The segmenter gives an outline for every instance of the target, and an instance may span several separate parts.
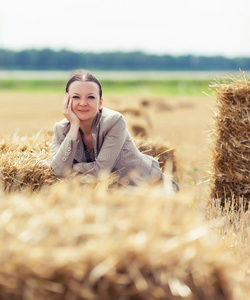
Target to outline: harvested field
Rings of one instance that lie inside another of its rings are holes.
[[[37,168],[37,160],[49,158],[53,124],[61,118],[62,95],[57,93],[11,92],[0,92],[0,103],[4,108],[0,112],[1,137],[0,142],[0,234],[2,243],[0,247],[0,299],[165,299],[248,299],[250,287],[249,275],[250,223],[249,213],[240,208],[239,212],[233,210],[228,202],[222,210],[219,199],[211,199],[211,190],[208,181],[212,155],[207,143],[211,120],[216,103],[215,99],[207,97],[150,97],[146,95],[134,97],[110,96],[104,97],[104,105],[122,112],[140,150],[154,156],[159,156],[162,169],[170,158],[173,163],[171,171],[182,189],[177,196],[171,197],[150,186],[142,186],[137,189],[115,188],[111,180],[93,181],[86,176],[72,176],[63,180],[56,178],[47,170]]]
[[[199,97],[168,97],[154,98],[144,96],[140,97],[104,96],[104,105],[112,109],[122,110],[126,107],[136,111],[142,107],[141,102],[145,100],[151,104],[143,107],[143,117],[131,116],[131,114],[124,114],[132,126],[139,125],[135,130],[140,134],[140,127],[144,129],[147,139],[154,139],[164,140],[175,148],[175,156],[183,170],[184,177],[179,179],[183,187],[195,184],[204,180],[204,176],[207,176],[208,167],[210,159],[210,153],[207,143],[207,138],[209,126],[209,120],[212,114],[211,107],[214,107],[215,101],[205,96]],[[61,111],[63,95],[59,93],[20,92],[0,91],[0,104],[3,109],[0,110],[0,123],[1,129],[0,136],[5,137],[13,134],[17,131],[17,135],[23,136],[36,134],[42,129],[51,131],[55,122],[63,118]],[[174,108],[171,110],[158,110],[158,105],[160,102],[164,105],[168,105]],[[186,103],[188,107],[183,107],[183,103]]]

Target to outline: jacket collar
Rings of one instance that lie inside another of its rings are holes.
[[[103,109],[99,110],[98,111],[92,125],[92,130],[95,129],[97,129],[98,126],[102,117],[102,111]]]

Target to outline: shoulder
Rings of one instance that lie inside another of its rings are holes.
[[[100,124],[103,131],[106,132],[107,132],[112,129],[119,132],[126,129],[126,123],[125,119],[121,113],[107,108],[103,108],[102,111],[101,124]]]
[[[119,121],[121,122],[125,122],[125,120],[123,116],[120,112],[115,111],[104,107],[103,109],[102,107],[102,121],[106,123],[107,122],[111,124],[114,124]]]

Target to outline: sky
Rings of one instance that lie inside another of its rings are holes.
[[[93,52],[130,51],[141,51],[154,54],[187,55],[201,55],[208,56],[223,55],[228,57],[245,56],[250,57],[250,0],[244,0],[144,0],[59,0],[45,0],[41,1],[27,0],[9,0],[0,2],[0,48],[15,50],[51,48],[55,50],[66,49],[81,52],[89,51]]]

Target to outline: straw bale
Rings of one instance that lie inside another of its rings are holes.
[[[156,111],[171,111],[176,107],[167,102],[166,99],[162,98],[153,98],[151,99],[142,99],[140,102],[141,109],[146,108],[152,107],[153,106]]]
[[[24,189],[28,189],[31,191],[38,191],[44,186],[50,185],[59,180],[64,180],[55,177],[49,169],[39,168],[37,164],[41,160],[49,161],[52,138],[53,132],[49,131],[41,131],[36,134],[29,137],[16,134],[11,137],[3,139],[0,143],[0,189],[7,192],[19,191]],[[174,151],[167,142],[146,140],[144,137],[136,137],[135,143],[141,152],[159,158],[161,168],[164,169],[165,163],[168,159],[174,161],[173,172],[176,175],[176,163],[174,160]],[[114,183],[115,178],[110,175],[110,184]],[[76,176],[73,173],[71,177]],[[175,176],[175,180],[179,180]],[[140,126],[136,129],[139,130]]]
[[[154,139],[156,140],[149,139],[145,139],[138,137],[134,139],[134,141],[139,150],[140,151],[145,154],[152,156],[158,159],[161,170],[164,172],[165,168],[167,162],[171,162],[172,166],[172,170],[171,170],[173,177],[174,175],[174,180],[178,181],[178,172],[177,165],[178,165],[174,155],[175,151],[174,147],[171,145],[169,141],[167,141],[160,139]]]
[[[140,104],[142,107],[148,107],[153,103],[148,99],[141,99]]]
[[[122,107],[124,108],[115,109],[118,110],[121,114],[125,115],[129,114],[133,116],[141,116],[143,115],[142,111],[138,108],[128,107]]]
[[[123,190],[107,191],[101,184],[94,187],[90,184],[84,186],[79,183],[79,176],[70,182],[59,182],[30,197],[20,194],[1,194],[0,209],[0,287],[1,299],[41,299],[152,299],[201,299],[206,300],[241,299],[242,288],[241,283],[244,274],[238,266],[238,262],[229,255],[217,238],[209,232],[207,225],[198,212],[187,205],[192,200],[180,194],[172,198],[168,198],[157,190],[146,187],[131,189],[130,193]]]
[[[16,134],[9,138],[4,139],[0,144],[0,185],[2,190],[7,191],[18,191],[27,188],[33,191],[40,189],[44,185],[49,185],[56,181],[57,179],[49,169],[38,168],[37,163],[41,160],[49,160],[52,135],[52,132],[41,131],[31,137],[23,136]]]
[[[231,201],[232,197],[236,199],[238,204],[242,197],[245,206],[247,209],[250,198],[250,110],[250,81],[243,73],[240,78],[230,77],[223,81],[218,80],[212,87],[217,101],[217,111],[214,117],[214,122],[211,136],[212,140],[213,163],[212,170],[212,197],[221,199],[221,203],[224,207],[226,201]]]
[[[146,138],[148,137],[150,133],[152,128],[149,127],[147,123],[146,119],[140,116],[134,116],[130,114],[129,114],[125,116],[127,127],[129,131],[129,132],[133,138],[140,136],[141,137]]]
[[[146,128],[142,126],[137,124],[134,124],[130,126],[132,132],[134,136],[136,136],[147,137],[148,135]]]
[[[147,107],[119,107],[121,108],[116,108],[116,110],[123,114],[126,120],[128,130],[133,137],[141,136],[142,137],[148,137],[150,133],[151,133],[153,129],[153,125],[151,121],[150,116],[148,112]]]

